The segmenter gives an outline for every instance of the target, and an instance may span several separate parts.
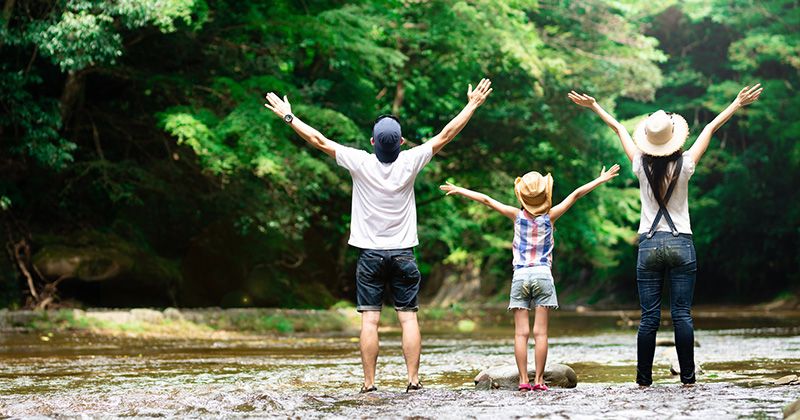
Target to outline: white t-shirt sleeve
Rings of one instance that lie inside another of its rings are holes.
[[[636,176],[640,175],[640,171],[642,170],[642,154],[638,153],[636,154],[635,154],[632,160],[632,171]]]
[[[696,165],[692,158],[691,154],[688,151],[683,153],[682,172],[686,173],[689,178],[695,171]]]
[[[432,147],[427,143],[423,143],[423,144],[415,147],[407,151],[411,165],[415,174],[419,173],[430,161],[433,155]]]
[[[361,150],[341,145],[337,145],[335,150],[336,154],[336,161],[338,165],[347,169],[351,172],[355,171],[359,168],[361,164],[369,155],[366,151]]]

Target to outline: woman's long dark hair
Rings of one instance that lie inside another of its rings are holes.
[[[651,186],[655,197],[659,197],[663,201],[666,193],[667,187],[673,178],[680,176],[673,171],[669,169],[676,167],[670,164],[676,161],[681,157],[683,151],[681,148],[670,155],[664,156],[655,156],[644,154],[642,156],[642,164],[648,166],[652,173],[655,184]]]

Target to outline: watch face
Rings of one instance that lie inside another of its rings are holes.
[[[293,119],[293,115],[291,114],[287,114],[284,116],[284,120],[288,123],[292,121]]]

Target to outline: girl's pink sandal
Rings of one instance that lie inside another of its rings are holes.
[[[533,387],[528,383],[524,384],[519,384],[518,390],[521,391],[531,391],[536,388],[534,387]]]
[[[547,391],[550,389],[544,384],[535,384],[532,388],[532,390],[541,391]]]

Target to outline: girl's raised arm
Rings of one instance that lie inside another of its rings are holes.
[[[549,213],[552,224],[565,213],[577,200],[590,192],[602,184],[609,181],[618,175],[620,168],[619,164],[615,164],[607,171],[604,165],[599,176],[592,181],[576,189],[559,204],[551,208]]]
[[[456,186],[449,182],[445,182],[447,183],[438,187],[447,194],[445,195],[460,195],[485,205],[490,208],[511,219],[511,220],[515,220],[519,210],[518,208],[501,203],[485,194],[474,191],[464,188]]]
[[[589,108],[601,117],[602,120],[616,133],[620,140],[623,148],[630,161],[632,161],[638,150],[630,135],[625,127],[599,105],[594,98],[586,94],[582,94],[572,91],[567,96],[576,104],[583,107]]]

